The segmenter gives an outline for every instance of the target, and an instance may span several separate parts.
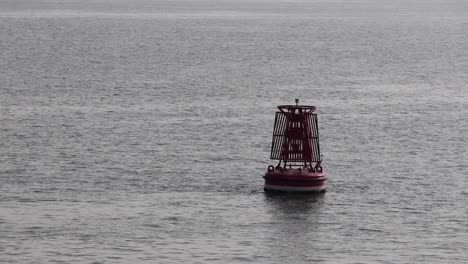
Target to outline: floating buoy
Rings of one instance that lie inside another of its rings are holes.
[[[302,192],[324,192],[326,188],[326,179],[322,165],[322,157],[320,153],[317,114],[313,113],[316,109],[316,106],[303,105],[299,105],[299,100],[296,98],[296,105],[281,105],[277,107],[280,110],[276,112],[274,125],[270,159],[280,161],[276,166],[269,165],[264,177],[265,181],[264,190],[269,191]]]

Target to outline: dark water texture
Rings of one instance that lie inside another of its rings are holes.
[[[467,188],[468,82],[468,2],[460,0],[360,1],[204,1],[10,1],[0,1],[0,262],[9,263],[312,263],[463,263],[468,259]],[[262,176],[268,164],[275,105],[293,102],[296,97],[304,103],[317,105],[325,170],[329,178],[329,189],[325,195],[266,195],[262,189]]]

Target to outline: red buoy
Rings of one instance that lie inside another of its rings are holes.
[[[326,188],[326,178],[321,164],[322,158],[320,153],[317,114],[314,113],[316,106],[298,105],[300,100],[296,99],[296,105],[282,105],[278,106],[279,111],[276,112],[273,134],[270,159],[280,161],[276,166],[269,165],[264,177],[265,181],[264,191],[310,192],[324,192]]]

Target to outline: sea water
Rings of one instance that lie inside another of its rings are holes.
[[[358,1],[202,0],[143,0],[131,1],[115,0],[12,1],[0,1],[0,262],[5,263],[325,263],[462,263],[468,260],[467,188],[468,82],[468,2],[461,0]],[[269,195],[263,192],[263,175],[268,165],[274,115],[276,105],[293,103],[297,97],[304,104],[317,105],[323,165],[330,186],[324,195]]]

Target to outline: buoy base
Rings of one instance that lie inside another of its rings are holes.
[[[297,187],[285,186],[265,185],[264,187],[264,191],[267,192],[291,192],[297,193],[322,193],[326,192],[326,188],[324,187]]]
[[[266,173],[264,177],[265,181],[264,189],[265,191],[286,192],[307,192],[318,193],[326,191],[326,181],[327,179],[322,171],[315,171],[311,172],[307,170],[295,169],[285,169],[281,170],[270,170]]]

